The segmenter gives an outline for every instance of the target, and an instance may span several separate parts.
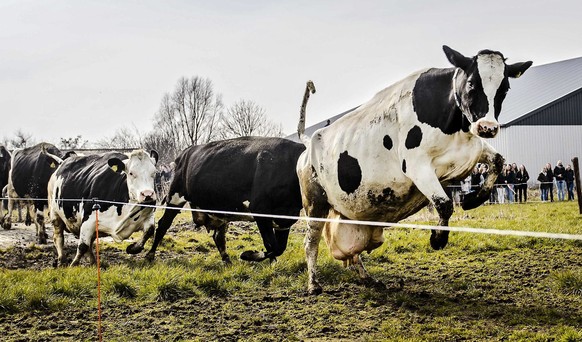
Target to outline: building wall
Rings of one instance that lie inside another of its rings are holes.
[[[502,128],[497,137],[492,139],[487,140],[495,149],[503,155],[507,162],[520,164],[524,164],[530,175],[530,184],[536,184],[537,175],[540,173],[542,167],[549,162],[554,168],[558,160],[562,160],[564,166],[571,163],[572,157],[578,157],[582,164],[582,126],[511,126]]]

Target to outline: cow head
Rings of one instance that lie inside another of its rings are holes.
[[[135,150],[128,154],[128,159],[122,160],[118,158],[112,158],[108,160],[109,166],[116,172],[125,172],[127,176],[127,184],[130,201],[137,202],[143,204],[152,204],[156,202],[156,195],[154,189],[154,178],[156,171],[156,166],[158,159],[158,153],[152,150],[149,156],[144,150]]]
[[[502,103],[509,88],[508,77],[515,78],[520,76],[532,65],[532,61],[517,63],[509,65],[505,63],[505,59],[499,51],[481,50],[476,56],[469,58],[446,46],[442,47],[449,61],[457,68],[453,77],[453,94],[456,104],[471,124],[470,133],[483,138],[492,138],[498,133],[500,125],[497,119],[501,110]]]

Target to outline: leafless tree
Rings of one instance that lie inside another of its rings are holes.
[[[100,140],[95,143],[95,147],[99,148],[110,149],[129,149],[138,148],[142,146],[142,139],[141,135],[139,131],[136,127],[131,128],[127,127],[120,127],[112,137],[104,138]]]
[[[28,133],[26,133],[20,129],[18,129],[14,134],[14,138],[10,139],[9,142],[12,148],[23,148],[31,146],[34,144],[34,140],[32,138],[32,134]]]
[[[87,140],[83,140],[81,135],[77,135],[76,137],[64,138],[60,138],[60,148],[66,150],[80,149],[85,148],[88,143],[88,141]]]
[[[223,138],[228,138],[244,136],[282,136],[282,129],[281,125],[277,125],[270,121],[267,117],[264,109],[251,100],[239,100],[230,107],[222,118],[222,122],[223,130],[222,129]]]

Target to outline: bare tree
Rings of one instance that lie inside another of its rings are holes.
[[[95,145],[97,148],[112,149],[130,149],[139,148],[142,144],[142,139],[140,133],[136,127],[131,128],[127,127],[120,127],[113,136],[108,138],[104,138],[96,142]]]
[[[18,129],[14,134],[15,137],[9,140],[10,144],[13,148],[24,148],[30,146],[34,144],[34,140],[32,138],[32,134],[28,133],[26,133],[20,129]]]
[[[228,108],[226,115],[222,117],[223,134],[223,138],[228,138],[244,136],[283,136],[281,125],[277,125],[270,121],[267,117],[264,109],[251,100],[240,100]]]
[[[64,138],[60,138],[60,148],[66,150],[80,149],[85,148],[88,142],[87,140],[83,140],[81,135],[77,135],[76,137]]]

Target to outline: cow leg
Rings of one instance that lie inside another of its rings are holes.
[[[413,155],[414,158],[409,158],[409,160],[415,160],[415,167],[405,168],[405,163],[403,160],[403,171],[413,182],[418,189],[433,205],[439,216],[439,226],[448,226],[448,222],[453,212],[453,202],[448,196],[439,181],[429,160],[425,160],[417,155]],[[433,249],[438,250],[444,248],[448,242],[449,231],[443,230],[431,230],[430,244]]]
[[[144,232],[140,241],[134,242],[125,249],[128,254],[137,254],[141,252],[144,248],[145,244],[154,233],[155,231],[155,226],[154,217],[153,212],[148,223],[144,227]]]
[[[221,224],[212,226],[210,229],[213,229],[213,239],[218,250],[224,263],[228,264],[232,263],[226,251],[226,231],[228,226],[228,222],[221,222]]]
[[[180,204],[179,203],[173,204],[169,202],[167,207],[164,212],[157,225],[157,229],[155,229],[155,234],[151,249],[147,253],[145,257],[147,261],[153,261],[155,258],[155,254],[158,246],[162,240],[173,221],[180,211],[179,209],[186,203],[185,201]]]
[[[11,229],[12,223],[12,213],[15,201],[10,197],[9,196],[8,201],[7,212],[3,219],[2,226],[5,230],[7,230]]]
[[[38,208],[37,206],[36,210],[33,215],[34,220],[36,227],[37,236],[39,244],[46,244],[47,242],[47,238],[48,236],[46,232],[45,223],[44,211],[42,207]]]
[[[81,259],[89,250],[92,245],[92,243],[95,238],[95,220],[90,219],[84,222],[83,222],[80,228],[79,235],[79,241],[76,254],[73,260],[70,265],[71,267],[79,265]]]
[[[483,185],[478,192],[473,192],[466,195],[465,196],[462,203],[462,209],[467,210],[474,209],[482,204],[490,198],[490,193],[494,188],[497,177],[502,171],[503,165],[505,161],[503,157],[492,148],[487,142],[483,142],[483,151],[479,162],[489,164],[489,174]]]
[[[25,218],[24,222],[26,226],[28,226],[32,225],[33,221],[34,214],[33,209],[33,205],[26,203],[28,204],[24,204],[25,208]],[[18,205],[18,209],[19,221],[22,222],[21,211],[22,207],[20,204],[16,204]]]
[[[52,220],[54,230],[53,235],[53,240],[57,256],[54,266],[59,267],[64,266],[64,233],[65,223],[60,218],[56,218]]]
[[[327,218],[330,208],[324,189],[317,182],[317,178],[314,170],[309,166],[302,169],[298,169],[298,174],[300,181],[303,206],[308,217],[319,218]],[[308,294],[315,295],[322,293],[322,288],[317,279],[317,273],[316,266],[318,254],[318,248],[322,235],[324,224],[323,222],[309,220],[306,234],[304,240],[304,246],[307,260],[308,282]]]

